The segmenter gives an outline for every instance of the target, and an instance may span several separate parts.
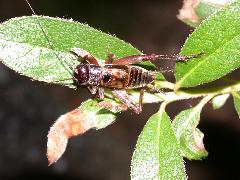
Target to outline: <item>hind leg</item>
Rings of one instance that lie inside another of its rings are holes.
[[[144,89],[141,89],[140,91],[139,100],[139,104],[136,104],[130,97],[127,93],[126,90],[113,90],[112,92],[115,97],[120,100],[122,104],[118,104],[118,105],[112,103],[104,102],[100,102],[98,105],[101,107],[109,109],[116,110],[121,112],[122,111],[127,111],[125,110],[130,109],[137,114],[140,114],[142,111],[142,101],[144,93]]]
[[[158,55],[154,54],[148,55],[134,55],[128,56],[118,59],[111,64],[127,65],[134,64],[145,61],[149,61],[166,60],[171,60],[182,61],[186,61],[192,58],[196,58],[200,57],[203,53],[198,53],[200,54],[193,54],[188,56],[178,55]]]

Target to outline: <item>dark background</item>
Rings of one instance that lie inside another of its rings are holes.
[[[45,154],[48,130],[55,120],[61,115],[78,106],[81,102],[90,97],[89,93],[84,89],[77,91],[64,87],[40,83],[19,75],[0,64],[0,179],[18,179],[23,178],[28,179],[32,178],[37,179],[49,178],[68,179],[87,179],[122,180],[129,179],[131,157],[137,138],[147,119],[158,109],[159,105],[145,105],[143,113],[138,116],[130,112],[123,112],[114,124],[100,131],[92,130],[81,136],[71,139],[64,155],[55,165],[48,167]],[[112,34],[130,43],[145,53],[173,54],[178,53],[187,36],[193,30],[178,20],[176,16],[181,5],[181,1],[121,1],[117,2],[111,1],[95,1],[91,0],[85,1],[70,0],[66,1],[48,0],[31,0],[30,3],[38,14],[70,18],[88,24],[93,27]],[[225,106],[219,110],[214,111],[210,105],[204,108],[199,128],[205,133],[204,143],[210,155],[202,161],[186,161],[187,172],[189,179],[240,179],[238,162],[240,161],[240,148],[238,144],[240,132],[240,122],[232,104],[231,97]],[[0,22],[19,16],[32,15],[30,10],[24,0],[0,0]],[[173,103],[167,110],[172,117],[183,108],[189,108],[197,101]],[[170,62],[163,65],[164,69],[171,69],[174,65]]]

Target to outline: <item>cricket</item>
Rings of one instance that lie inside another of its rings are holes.
[[[100,61],[88,52],[78,47],[74,47],[68,51],[72,52],[75,55],[79,61],[79,65],[73,68],[68,65],[69,69],[68,70],[72,77],[73,83],[77,89],[84,86],[88,88],[93,97],[103,101],[104,97],[104,89],[106,88],[110,89],[114,97],[120,100],[121,104],[114,108],[121,112],[130,108],[134,113],[139,114],[142,112],[142,101],[145,89],[151,92],[161,92],[161,90],[153,86],[156,75],[156,71],[148,70],[136,65],[137,63],[145,61],[169,60],[182,61],[186,61],[192,58],[197,58],[202,54],[193,54],[188,56],[176,55],[158,55],[154,54],[146,55],[145,54],[139,55],[134,55],[123,57],[118,59],[113,53],[109,53],[104,63],[100,63]],[[139,99],[139,103],[137,104],[130,98],[127,92],[128,89],[138,89],[140,92]],[[41,24],[37,18],[37,20],[40,28],[48,42],[50,47],[53,49],[50,39],[48,38],[43,26]],[[111,104],[103,103],[99,105],[103,108],[111,108]],[[28,1],[29,0],[25,0],[33,14],[33,15],[37,15],[32,7]],[[58,55],[54,53],[58,60],[62,61]]]

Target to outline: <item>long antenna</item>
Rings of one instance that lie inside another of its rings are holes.
[[[70,74],[72,75],[72,72],[67,68],[66,67],[65,65],[66,65],[71,69],[72,69],[70,65],[66,62],[65,63],[65,64],[64,64],[58,54],[55,52],[54,47],[52,43],[47,35],[47,34],[43,28],[43,27],[38,19],[39,18],[36,18],[37,22],[38,23],[40,28],[41,28],[41,30],[45,37],[47,41],[49,46],[53,51],[54,55],[56,56],[58,60],[69,73]],[[25,0],[25,1],[34,15],[37,16],[37,15],[31,5],[28,0]]]

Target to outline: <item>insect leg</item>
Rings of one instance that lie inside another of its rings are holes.
[[[142,112],[142,106],[143,102],[142,104],[143,101],[144,89],[140,89],[139,102],[139,106]]]
[[[148,84],[146,87],[148,88],[150,92],[155,93],[164,93],[161,89],[154,86],[152,84]]]
[[[104,99],[104,88],[102,87],[93,86],[89,86],[87,87],[92,95],[97,98],[101,100]]]
[[[71,52],[77,56],[78,56],[78,60],[81,62],[83,60],[90,64],[99,65],[98,61],[95,57],[85,50],[84,50],[80,48],[74,48],[70,50],[72,51]]]
[[[117,98],[125,105],[129,108],[133,110],[136,114],[140,114],[142,110],[142,103],[143,91],[141,92],[140,90],[140,104],[135,104],[128,94],[127,94],[126,90],[113,90],[112,92],[115,97]]]
[[[98,87],[97,89],[96,98],[100,99],[100,100],[104,99],[104,88],[102,87]]]
[[[195,54],[187,56],[179,55],[158,55],[154,54],[148,55],[134,55],[128,56],[118,59],[111,64],[115,64],[128,65],[138,63],[144,61],[149,61],[164,60],[162,59],[168,60],[185,61],[186,61],[192,58],[196,58],[201,56],[203,54],[201,53],[199,54]]]
[[[116,112],[116,111],[118,112],[122,112],[127,110],[128,108],[128,106],[124,104],[118,104],[111,102],[102,101],[97,104],[99,107],[107,109],[111,111]]]
[[[97,91],[97,87],[95,86],[89,86],[87,87],[92,95],[96,95]]]
[[[105,64],[112,64],[112,63],[116,57],[115,54],[114,54],[110,52],[108,55],[107,60],[106,58]]]

